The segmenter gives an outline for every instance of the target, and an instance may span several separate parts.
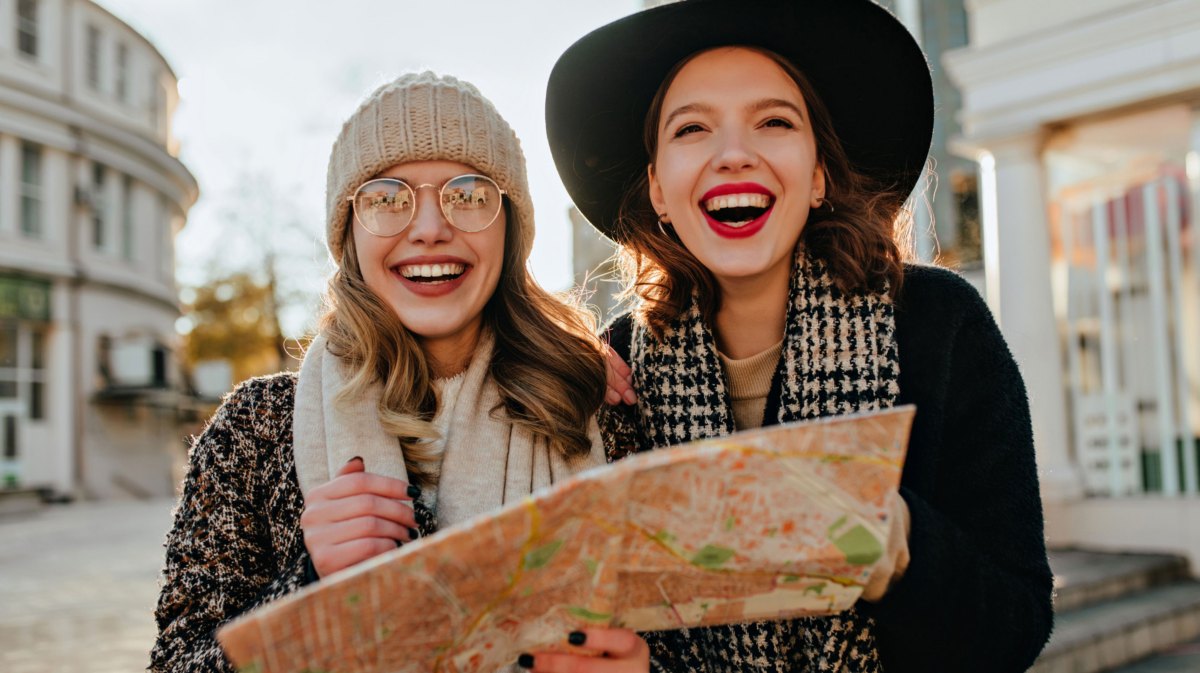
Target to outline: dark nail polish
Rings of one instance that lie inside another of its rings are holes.
[[[522,653],[518,658],[517,665],[526,669],[532,669],[534,665],[534,659],[533,655],[526,653]]]
[[[581,646],[585,644],[587,638],[586,633],[579,631],[574,631],[569,634],[568,639],[569,644],[576,646]]]
[[[350,459],[347,463],[348,464],[355,461],[364,462],[362,458],[358,456],[355,456]]]
[[[411,498],[419,498],[421,495],[421,490],[418,486],[414,485],[409,485],[407,488],[407,495]]]
[[[402,546],[403,545],[403,541],[401,540],[395,540],[396,546],[398,548]]]
[[[407,528],[410,536],[410,540],[413,541],[417,540],[421,536],[418,530],[414,528]]]

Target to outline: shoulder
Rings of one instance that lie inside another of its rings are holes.
[[[249,379],[237,385],[224,399],[224,404],[237,404],[241,405],[250,404],[277,404],[283,402],[290,404],[294,398],[295,388],[298,377],[298,372],[285,371]]]
[[[906,263],[904,267],[904,280],[897,301],[897,308],[902,311],[938,310],[975,313],[988,311],[986,304],[978,290],[959,274],[949,269],[929,265]]]
[[[222,403],[222,408],[245,409],[252,409],[264,412],[291,410],[294,405],[295,392],[298,376],[297,372],[280,372],[274,374],[252,378],[237,385],[234,390],[225,396]]]
[[[293,372],[281,372],[244,381],[226,396],[205,429],[205,435],[225,435],[253,441],[261,440],[278,441],[285,432],[290,433],[293,414],[297,374]]]
[[[903,285],[895,300],[897,328],[902,332],[936,333],[946,335],[955,333],[967,325],[998,332],[989,308],[977,289],[959,274],[946,268],[916,264],[905,264]]]

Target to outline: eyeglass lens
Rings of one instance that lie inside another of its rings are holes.
[[[416,198],[412,186],[395,179],[385,178],[370,181],[359,188],[354,201],[355,212],[361,224],[371,233],[382,236],[397,235],[410,224],[416,212]],[[451,179],[440,190],[440,207],[447,220],[458,229],[467,232],[481,231],[495,221],[501,208],[501,193],[495,182],[483,176],[463,175]]]

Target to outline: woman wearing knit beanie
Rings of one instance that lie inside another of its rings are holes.
[[[373,91],[345,123],[330,153],[327,188],[327,243],[337,268],[329,281],[325,312],[300,371],[248,380],[229,395],[192,448],[183,494],[168,538],[164,581],[156,615],[160,633],[151,655],[151,671],[231,671],[214,637],[216,628],[233,617],[412,540],[527,496],[531,492],[606,461],[594,417],[605,391],[605,353],[586,314],[557,300],[535,283],[526,269],[535,230],[524,157],[514,131],[474,86],[451,77],[424,73],[405,75]]]

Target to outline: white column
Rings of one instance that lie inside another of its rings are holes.
[[[1043,499],[1049,502],[1065,502],[1083,494],[1078,472],[1070,454],[1062,348],[1052,301],[1050,239],[1044,194],[1045,190],[1038,135],[1033,134],[988,143],[983,163],[995,162],[993,170],[983,171],[984,179],[991,178],[983,215],[985,259],[989,303],[1000,321],[1001,329],[1019,366],[1028,392]]]
[[[74,368],[83,366],[74,359],[74,332],[80,327],[72,321],[73,317],[70,310],[71,294],[76,291],[68,280],[60,279],[54,282],[51,295],[52,329],[47,344],[46,398],[45,403],[47,422],[52,426],[52,446],[48,448],[53,454],[52,486],[61,494],[76,494],[74,437],[77,420],[76,407],[80,399],[75,389],[77,382],[73,374]]]

